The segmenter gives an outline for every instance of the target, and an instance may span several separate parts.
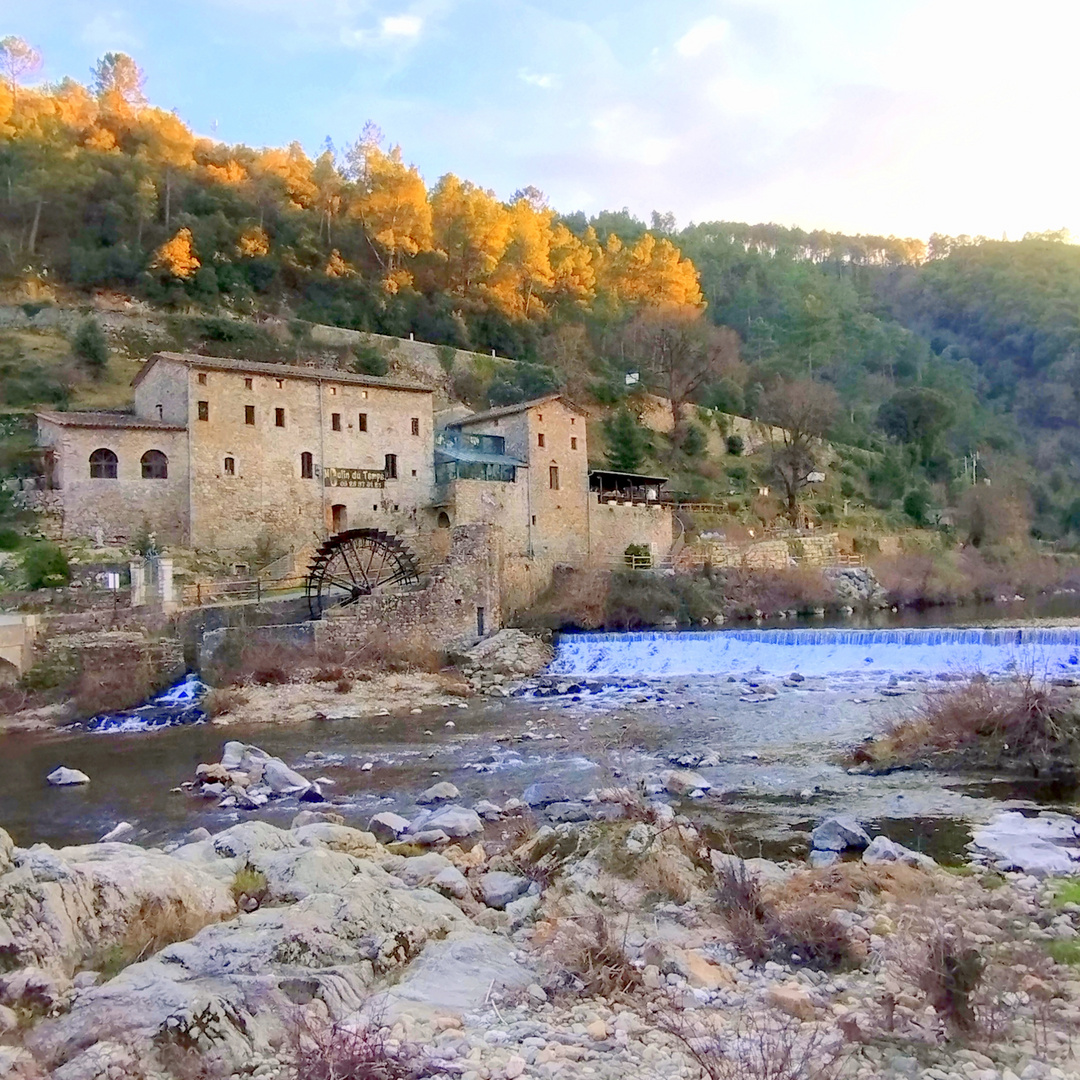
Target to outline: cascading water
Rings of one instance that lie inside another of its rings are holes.
[[[752,671],[779,674],[791,672],[816,676],[852,672],[933,673],[974,673],[999,674],[1016,670],[1041,675],[1080,677],[1080,627],[1070,628],[914,629],[881,630],[801,629],[572,634],[559,637],[549,674],[582,677],[651,677],[728,674]]]
[[[200,704],[207,687],[195,674],[189,673],[180,681],[151,699],[143,705],[120,712],[99,714],[82,724],[74,725],[93,732],[114,734],[140,732],[179,725],[205,722],[206,716]]]

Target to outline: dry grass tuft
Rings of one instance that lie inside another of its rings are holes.
[[[587,916],[560,920],[546,947],[546,956],[564,974],[563,983],[577,993],[584,993],[591,996],[616,997],[634,993],[642,987],[641,973],[633,966],[625,947],[626,926],[620,931],[609,916],[598,912]]]
[[[289,1076],[294,1080],[419,1080],[430,1073],[423,1051],[417,1046],[392,1040],[380,1017],[373,1018],[365,1024],[346,1025],[302,1017],[295,1020],[292,1026],[287,1054]]]
[[[227,714],[248,702],[248,697],[240,690],[233,688],[214,688],[207,692],[201,703],[202,709],[210,719]]]
[[[918,713],[895,724],[883,737],[853,750],[852,760],[883,765],[907,765],[921,763],[955,764],[958,760],[972,767],[1030,766],[1038,774],[1042,771],[1075,771],[1080,749],[1080,711],[1075,700],[1027,675],[1000,682],[978,675],[947,689],[929,694]]]
[[[742,861],[730,860],[717,871],[717,902],[724,916],[734,944],[745,957],[757,964],[770,960],[827,970],[835,970],[854,965],[863,958],[852,937],[851,931],[837,916],[838,898],[827,891],[802,890],[784,891],[782,901],[768,899],[759,881]]]
[[[92,958],[86,965],[87,969],[99,971],[105,979],[110,979],[125,968],[154,954],[168,945],[189,939],[205,926],[216,920],[208,918],[201,912],[196,913],[177,900],[164,901],[155,899],[144,901],[134,916],[128,921],[122,938]]]
[[[842,1040],[817,1026],[803,1025],[799,1020],[771,1010],[740,1012],[731,1029],[718,1033],[699,1022],[693,1014],[664,1011],[657,1018],[657,1026],[677,1038],[698,1066],[706,1080],[829,1080],[839,1074],[844,1062],[845,1054]]]

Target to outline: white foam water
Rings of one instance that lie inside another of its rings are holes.
[[[795,673],[820,676],[854,672],[937,674],[1030,672],[1036,675],[1080,677],[1080,628],[1032,628],[1018,627],[983,629],[799,629],[570,634],[558,637],[555,656],[547,672],[554,675],[608,677],[652,677],[729,674],[752,671],[778,674]]]
[[[142,732],[183,724],[202,723],[206,718],[200,703],[208,688],[195,674],[189,673],[180,681],[136,708],[115,713],[99,714],[81,725],[91,732],[114,734]]]

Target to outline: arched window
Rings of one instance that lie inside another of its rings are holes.
[[[231,456],[226,456],[224,459],[224,474],[227,476],[235,476],[235,459]]]
[[[118,474],[118,458],[114,452],[106,448],[99,448],[90,455],[89,461],[91,478],[100,479],[116,479]]]
[[[309,452],[303,452],[301,455],[301,477],[307,479],[313,478],[313,455]]]
[[[451,524],[449,516],[445,511],[441,511],[438,515],[437,520],[437,527],[444,529],[449,529]]]
[[[168,479],[168,458],[162,451],[152,449],[143,454],[141,458],[141,474],[143,479]]]

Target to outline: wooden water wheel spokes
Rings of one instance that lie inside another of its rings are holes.
[[[322,543],[309,566],[306,584],[306,594],[312,616],[318,618],[326,608],[356,603],[361,597],[418,583],[419,575],[414,556],[396,536],[377,529],[352,529],[332,536]]]

